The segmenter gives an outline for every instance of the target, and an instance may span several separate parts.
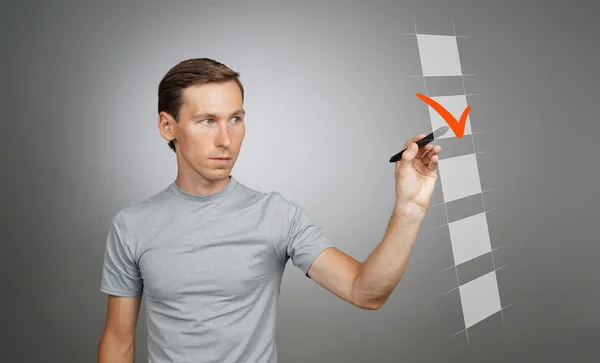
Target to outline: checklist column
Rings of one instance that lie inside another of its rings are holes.
[[[497,267],[494,258],[492,245],[488,228],[487,214],[491,210],[486,210],[484,196],[486,191],[482,189],[474,140],[474,133],[471,124],[470,114],[466,122],[464,135],[459,139],[451,130],[438,139],[436,143],[446,142],[451,143],[463,151],[440,158],[439,166],[439,176],[443,197],[446,219],[442,227],[448,230],[452,248],[454,264],[451,268],[456,272],[456,288],[459,292],[465,329],[457,333],[464,332],[469,343],[468,329],[478,323],[498,313],[504,322],[502,307],[496,276]],[[425,94],[437,102],[458,119],[468,105],[463,73],[460,59],[456,32],[452,35],[419,34],[415,21],[415,32],[421,65]],[[486,272],[473,276],[459,278],[459,269],[475,260],[490,257],[491,264]],[[432,107],[427,107],[432,130],[447,125],[447,121]],[[467,213],[449,213],[448,205],[461,205],[477,203],[477,208]],[[443,82],[454,86],[437,87],[435,93],[430,90]]]

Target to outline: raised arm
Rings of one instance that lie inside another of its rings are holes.
[[[317,257],[307,273],[316,282],[339,297],[363,309],[375,310],[383,306],[390,296],[404,273],[423,218],[424,218],[437,178],[436,170],[439,160],[440,147],[428,144],[419,149],[415,143],[426,135],[422,134],[414,137],[404,145],[408,148],[396,165],[396,203],[383,240],[364,262],[360,262],[341,251],[334,248],[327,249]]]
[[[98,363],[133,363],[135,355],[135,335],[141,302],[142,295],[138,295],[133,297],[121,297],[112,295],[108,295],[107,312],[105,326],[98,347]]]

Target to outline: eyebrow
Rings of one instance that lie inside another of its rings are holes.
[[[193,115],[192,118],[195,119],[215,118],[219,118],[218,117],[216,114],[210,113],[198,113],[200,114]],[[241,109],[235,110],[237,111],[232,112],[230,116],[241,116],[245,115],[245,110]]]

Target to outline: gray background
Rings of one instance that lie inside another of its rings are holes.
[[[247,91],[247,135],[233,173],[244,184],[262,191],[277,190],[307,209],[338,247],[360,260],[365,258],[383,237],[394,197],[393,165],[387,161],[411,135],[431,130],[426,105],[414,96],[423,89],[419,61],[415,36],[401,34],[414,31],[413,17],[422,33],[451,34],[454,20],[459,46],[465,78],[471,114],[476,150],[483,190],[493,188],[485,197],[489,228],[496,265],[501,297],[505,321],[498,314],[469,329],[469,346],[464,333],[451,337],[463,327],[458,291],[442,294],[455,286],[451,248],[447,228],[434,229],[441,212],[433,207],[424,222],[406,274],[389,302],[380,311],[363,311],[337,299],[288,265],[282,285],[278,334],[280,362],[592,362],[600,352],[600,286],[598,234],[598,99],[600,22],[592,1],[414,1],[394,2],[312,2],[200,2],[159,5],[12,2],[0,11],[2,130],[2,278],[0,362],[93,362],[104,321],[106,298],[99,290],[104,245],[111,217],[124,206],[159,191],[176,176],[175,157],[157,131],[156,90],[160,78],[172,65],[188,57],[214,57],[240,72]],[[482,256],[458,271],[464,280],[491,270],[489,256]],[[140,318],[136,362],[146,361],[145,322]],[[469,151],[470,135],[456,144],[445,147],[445,155]],[[450,81],[430,88],[449,93],[456,84]],[[442,201],[439,183],[432,204]]]

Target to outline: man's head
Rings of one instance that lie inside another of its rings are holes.
[[[185,60],[170,69],[161,81],[158,90],[159,131],[172,150],[176,153],[180,172],[190,176],[195,173],[208,182],[227,179],[238,156],[245,133],[243,102],[244,98],[244,90],[239,78],[239,74],[219,62],[205,58]],[[231,158],[226,161],[214,160],[222,157]]]

